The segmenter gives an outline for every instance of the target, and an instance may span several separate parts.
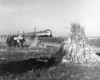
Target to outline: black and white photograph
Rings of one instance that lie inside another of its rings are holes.
[[[100,80],[100,0],[0,0],[0,80]]]

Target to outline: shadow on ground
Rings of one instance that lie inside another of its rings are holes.
[[[46,57],[42,58],[37,58],[31,59],[33,58],[26,60],[13,62],[9,62],[0,64],[0,76],[10,73],[8,74],[17,74],[22,73],[33,70],[33,71],[41,69],[46,69],[56,64],[57,63],[54,58],[49,58]]]
[[[97,52],[96,54],[99,56],[100,56],[100,53]]]

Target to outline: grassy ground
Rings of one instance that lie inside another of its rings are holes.
[[[0,60],[1,58],[0,63],[0,79],[3,80],[100,80],[100,69],[99,65],[95,67],[91,67],[81,66],[80,64],[76,64],[70,63],[71,64],[61,63],[57,63],[57,65],[55,61],[51,56],[51,55],[56,53],[57,50],[55,49],[48,48],[50,49],[43,49],[45,50],[41,49],[35,49],[30,51],[29,49],[28,53],[25,49],[18,50],[20,49],[10,49],[6,51],[1,51]]]
[[[51,43],[61,44],[62,42],[63,40],[64,42],[64,38],[58,37],[45,37],[40,39],[43,40],[41,41],[48,43],[46,42]]]
[[[53,42],[51,41],[50,43],[49,41],[47,42],[43,41],[45,42],[45,45],[53,45],[53,47],[41,48],[12,48],[8,48],[5,43],[5,40],[2,39],[0,45],[0,80],[100,80],[100,69],[99,65],[100,63],[98,63],[98,66],[92,67],[94,66],[89,67],[80,65],[81,64],[68,63],[70,64],[65,63],[57,62],[54,57],[51,56],[58,52],[59,47],[54,46],[55,44],[57,45],[62,43],[58,42],[55,43],[56,40],[54,38]],[[95,44],[97,43],[92,43],[92,45]],[[57,56],[56,54],[55,56]]]
[[[90,41],[89,39],[89,44],[92,46],[96,47],[100,47],[100,39],[91,39]]]

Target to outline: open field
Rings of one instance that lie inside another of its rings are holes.
[[[0,44],[0,80],[100,80],[100,66],[98,62],[98,66],[95,67],[91,66],[92,67],[83,66],[79,64],[75,64],[71,63],[69,64],[65,63],[61,63],[61,60],[57,60],[56,58],[60,59],[58,55],[55,53],[59,53],[60,55],[60,52],[58,51],[61,44],[60,40],[58,40],[58,43],[56,39],[52,39],[50,43],[50,39],[44,41],[44,45],[50,46],[52,47],[42,48],[30,48],[26,47],[22,48],[8,48],[6,44],[4,39],[1,39]],[[97,51],[96,49],[100,50],[99,49],[98,46],[96,46],[94,47],[92,43],[92,45],[94,50]]]

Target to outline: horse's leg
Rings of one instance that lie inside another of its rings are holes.
[[[21,43],[21,47],[25,47],[23,45],[23,40]]]

